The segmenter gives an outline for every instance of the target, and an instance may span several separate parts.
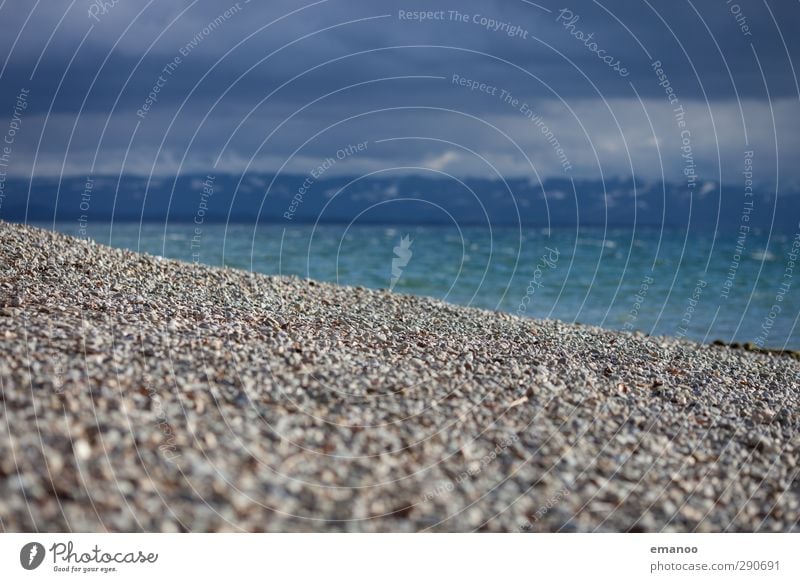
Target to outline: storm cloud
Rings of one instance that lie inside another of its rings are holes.
[[[169,175],[191,172],[280,172],[303,174],[348,145],[367,141],[368,147],[331,168],[331,175],[379,171],[416,172],[442,171],[457,176],[584,177],[634,176],[639,179],[681,181],[693,172],[705,179],[738,183],[745,153],[753,150],[753,167],[758,183],[781,186],[800,182],[798,88],[794,64],[800,48],[790,27],[800,19],[797,2],[714,1],[710,2],[532,2],[518,0],[429,3],[398,1],[161,2],[53,0],[46,2],[5,2],[0,10],[2,134],[17,120],[7,164],[9,174],[23,177],[108,174]],[[23,108],[18,107],[20,91],[27,91]]]

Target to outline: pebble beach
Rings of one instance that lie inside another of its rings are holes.
[[[117,249],[31,227],[0,223],[0,532],[346,531],[649,532],[800,531],[800,362],[790,353],[764,352],[607,330],[457,306],[422,297],[184,263]]]

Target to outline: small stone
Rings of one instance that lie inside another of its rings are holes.
[[[83,461],[88,460],[91,456],[92,451],[90,445],[84,440],[80,439],[75,441],[74,445],[74,449],[77,459]]]
[[[773,443],[769,438],[764,435],[757,433],[753,433],[748,435],[747,444],[752,448],[759,451],[768,452],[772,451],[773,447]]]
[[[767,407],[754,410],[751,416],[752,420],[757,423],[764,424],[768,424],[772,421],[775,416],[775,412]]]

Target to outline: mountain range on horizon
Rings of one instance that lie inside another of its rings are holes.
[[[744,226],[765,230],[796,231],[800,215],[800,190],[781,191],[777,197],[773,189],[756,189],[751,197],[745,195],[744,186],[722,185],[712,181],[699,181],[691,194],[685,184],[616,178],[602,180],[551,178],[539,183],[525,178],[499,179],[466,178],[461,181],[414,175],[351,177],[323,177],[253,173],[242,175],[225,174],[213,176],[193,174],[149,179],[136,175],[23,179],[7,178],[0,213],[0,219],[16,222],[84,221],[209,222],[359,223],[368,224],[439,224],[555,227],[568,226],[653,227],[703,229]]]

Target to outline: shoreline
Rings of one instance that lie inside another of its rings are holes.
[[[566,324],[597,326],[611,331],[626,332],[638,331],[652,337],[668,337],[687,340],[705,344],[743,346],[747,349],[763,349],[769,352],[800,356],[800,340],[794,330],[785,327],[767,332],[768,338],[759,332],[763,343],[759,347],[757,338],[751,334],[763,329],[764,318],[744,320],[711,329],[717,320],[706,321],[709,327],[696,326],[698,306],[708,281],[698,278],[693,289],[676,290],[675,295],[685,294],[686,305],[672,305],[672,311],[664,304],[643,316],[640,311],[643,304],[656,305],[665,300],[664,295],[653,295],[650,291],[654,276],[653,272],[642,279],[638,293],[633,288],[626,291],[638,298],[631,311],[613,310],[610,302],[603,313],[596,312],[579,322],[569,316],[569,308],[582,309],[581,304],[559,309],[557,303],[535,313],[527,313],[527,302],[532,299],[531,284],[537,285],[538,273],[557,269],[547,254],[559,251],[550,249],[545,243],[545,261],[540,257],[528,286],[506,287],[505,292],[491,291],[488,296],[520,297],[520,304],[488,301],[476,301],[476,295],[453,296],[450,289],[445,297],[440,298],[436,288],[407,287],[400,292],[422,297],[437,298],[455,305],[495,311],[499,310],[514,315],[543,319],[554,319]],[[123,229],[114,228],[114,247],[167,258],[187,263],[197,263],[219,268],[223,259],[221,231],[197,233],[193,227],[191,232],[171,231],[162,244],[150,245],[143,242],[152,238],[156,228],[155,239],[165,228],[163,224],[118,221],[112,224],[126,226],[137,225],[144,230],[134,238],[120,233]],[[224,258],[230,268],[250,270],[267,275],[306,278],[297,264],[288,267],[279,259],[270,259],[259,262],[252,253],[244,257],[235,253]],[[71,221],[58,221],[55,226],[51,223],[28,223],[32,226],[80,238],[92,239],[98,244],[108,244],[106,236],[100,236],[101,231],[111,232],[112,223],[92,223],[99,228],[90,237],[84,229],[79,231]],[[392,290],[390,280],[376,280],[374,263],[351,280],[349,286],[362,285],[375,291]],[[734,313],[739,309],[769,309],[769,305],[755,305],[749,303],[728,306]],[[387,223],[364,225],[368,229],[396,228]],[[326,276],[318,272],[315,280],[335,282],[330,272]],[[202,225],[215,228],[226,228],[225,223],[212,223],[205,220]],[[252,224],[230,222],[227,226],[252,228]],[[177,221],[173,225],[184,228],[195,223]],[[211,248],[211,252],[199,250],[201,242]],[[658,324],[669,319],[675,320],[674,326]],[[453,227],[429,225],[423,228],[446,229]],[[328,223],[320,227],[336,228],[338,223]],[[609,296],[603,297],[601,292],[598,301],[610,301]],[[568,282],[563,280],[561,290],[569,288]],[[308,227],[312,225],[297,223],[293,227]],[[275,226],[281,223],[265,223],[264,226]],[[230,235],[234,241],[242,233]],[[659,278],[673,275],[661,272]],[[281,247],[270,252],[284,252]],[[548,301],[559,301],[552,295]],[[669,317],[662,317],[665,308]],[[660,314],[654,322],[655,311]],[[520,272],[519,280],[525,282]],[[280,272],[286,266],[287,273]],[[641,285],[648,289],[642,292]],[[790,311],[793,305],[787,305]]]
[[[0,222],[0,336],[7,359],[0,366],[4,421],[0,423],[0,526],[10,531],[799,531],[798,459],[800,449],[800,365],[795,354],[739,349],[666,337],[653,337],[452,305],[432,299],[160,259],[22,225]]]

